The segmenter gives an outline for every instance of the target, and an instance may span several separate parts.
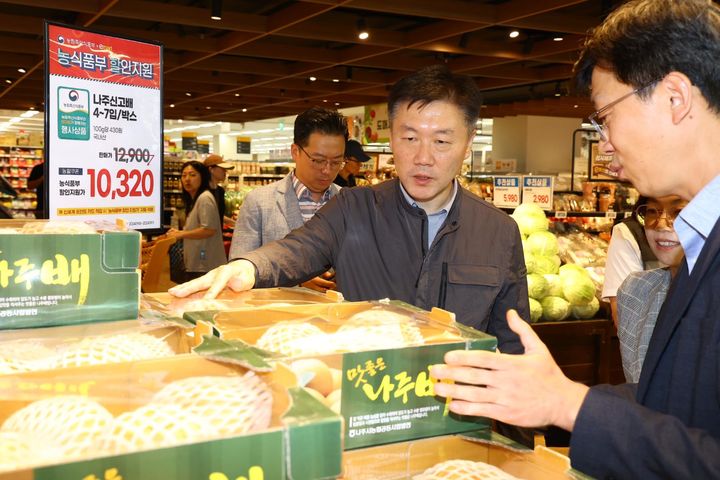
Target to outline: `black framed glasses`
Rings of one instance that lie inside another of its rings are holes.
[[[330,160],[322,158],[315,157],[311,155],[300,145],[298,145],[301,151],[311,160],[313,167],[318,170],[322,170],[327,167],[331,170],[339,170],[346,164],[345,160]]]
[[[602,114],[606,112],[611,108],[626,99],[656,84],[658,80],[654,80],[654,81],[637,88],[615,100],[604,106],[589,116],[588,119],[591,124],[603,141],[607,142],[606,128]]]
[[[675,220],[682,210],[682,207],[672,207],[668,209],[659,209],[645,205],[639,205],[636,210],[636,217],[641,225],[647,228],[655,228],[658,224],[661,218],[664,218],[667,226],[672,228]]]

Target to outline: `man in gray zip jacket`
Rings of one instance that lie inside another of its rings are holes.
[[[516,334],[509,329],[505,316],[507,309],[516,308],[523,318],[529,318],[526,271],[518,228],[510,217],[461,187],[455,179],[464,160],[470,153],[481,102],[479,90],[470,77],[454,75],[444,66],[433,66],[412,74],[395,84],[389,95],[392,146],[398,178],[375,186],[342,190],[302,227],[292,231],[284,239],[270,243],[196,280],[175,287],[169,292],[180,297],[209,287],[206,297],[213,298],[227,285],[236,290],[263,287],[295,285],[335,267],[337,288],[351,301],[388,298],[404,301],[425,309],[438,306],[455,313],[459,322],[497,336],[500,350],[507,353],[522,353],[523,349]]]

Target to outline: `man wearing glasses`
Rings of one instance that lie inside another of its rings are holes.
[[[281,240],[273,242],[194,281],[173,287],[169,293],[182,297],[199,290],[209,289],[205,298],[213,298],[227,285],[237,291],[258,287],[294,285],[334,266],[338,288],[349,301],[389,298],[406,302],[428,310],[436,305],[455,313],[459,322],[496,336],[503,351],[519,353],[522,349],[517,336],[508,328],[504,313],[510,308],[517,308],[526,319],[529,314],[526,274],[519,230],[510,217],[461,187],[455,178],[463,162],[470,154],[481,103],[479,88],[470,77],[452,74],[446,66],[427,67],[399,81],[391,89],[388,104],[394,161],[398,177],[374,186],[343,189],[307,223]],[[313,151],[308,145],[306,153],[331,159],[331,151]],[[336,161],[342,160],[342,151],[338,149]]]
[[[348,136],[346,120],[339,112],[318,107],[313,107],[297,116],[294,125],[294,142],[291,147],[291,154],[295,164],[295,170],[279,181],[253,190],[245,198],[238,214],[228,258],[233,260],[266,244],[284,237],[292,230],[300,227],[308,220],[340,190],[333,181],[344,164],[345,145]],[[301,284],[306,287],[319,291],[335,288],[334,274],[328,270]]]
[[[685,254],[657,319],[637,383],[588,387],[565,378],[543,343],[513,311],[508,314],[508,324],[519,334],[526,351],[523,355],[454,351],[445,355],[446,364],[431,368],[435,378],[446,381],[435,385],[435,394],[453,398],[449,409],[455,413],[485,416],[527,427],[552,424],[572,432],[570,454],[573,467],[593,477],[607,479],[720,479],[720,110],[720,6],[708,0],[634,0],[621,5],[587,39],[575,72],[580,88],[589,89],[598,112],[591,117],[601,136],[600,150],[613,156],[611,169],[634,184],[641,194],[656,198],[674,194],[689,203],[680,211],[641,210],[647,224],[671,220]]]

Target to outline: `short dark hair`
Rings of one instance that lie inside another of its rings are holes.
[[[210,169],[201,162],[195,160],[184,162],[181,171],[182,174],[187,168],[192,168],[201,175],[201,183],[196,195],[193,199],[183,186],[182,190],[182,196],[185,207],[186,214],[189,215],[194,206],[196,199],[206,190],[210,190]]]
[[[388,111],[391,123],[395,116],[399,105],[407,102],[408,107],[417,104],[421,108],[435,101],[444,101],[454,104],[462,111],[469,131],[475,129],[482,102],[482,96],[478,87],[474,80],[470,76],[453,74],[446,65],[433,65],[422,69],[396,82],[390,90],[388,101]]]
[[[310,135],[313,133],[342,136],[346,141],[348,138],[348,132],[346,120],[337,110],[331,110],[315,106],[299,114],[295,120],[294,125],[294,143],[305,148],[308,144]]]
[[[574,68],[575,85],[580,92],[589,92],[593,69],[597,66],[613,72],[618,81],[636,88],[651,84],[674,70],[685,74],[700,90],[714,112],[720,112],[720,6],[708,0],[633,0],[619,7],[599,26],[592,30],[585,42],[579,59]],[[640,98],[648,98],[650,91],[639,91]]]

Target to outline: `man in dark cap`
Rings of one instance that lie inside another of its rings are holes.
[[[357,185],[356,178],[359,174],[362,163],[371,160],[371,157],[363,151],[362,146],[357,140],[348,140],[345,147],[345,164],[336,177],[334,181],[335,184],[342,187],[353,187]]]

